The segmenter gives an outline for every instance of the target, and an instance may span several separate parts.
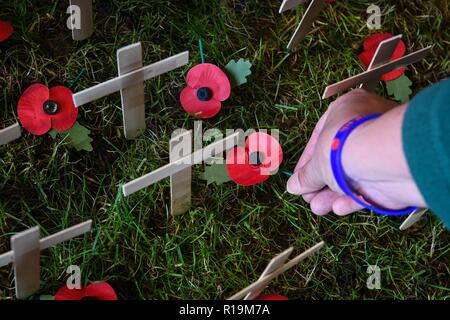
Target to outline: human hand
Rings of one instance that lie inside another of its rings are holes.
[[[338,130],[348,121],[358,116],[379,113],[384,114],[380,117],[356,128],[350,135],[343,149],[342,162],[352,190],[374,205],[395,210],[411,206],[426,207],[425,203],[417,187],[412,179],[403,151],[401,130],[403,118],[407,105],[400,106],[396,103],[373,94],[361,89],[355,89],[332,103],[317,124],[287,186],[288,192],[297,195],[302,195],[305,201],[310,203],[312,211],[318,215],[324,215],[333,211],[338,215],[346,215],[362,209],[353,199],[343,194],[336,182],[331,169],[330,158],[331,144]]]

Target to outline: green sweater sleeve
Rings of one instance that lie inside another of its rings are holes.
[[[450,231],[450,77],[426,89],[417,95],[410,103],[405,115],[402,129],[403,147],[410,170],[414,179],[430,210],[434,212],[444,223]]]

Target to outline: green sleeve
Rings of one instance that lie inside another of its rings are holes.
[[[417,95],[410,103],[405,115],[402,129],[403,147],[411,173],[428,206],[444,223],[450,231],[450,77],[426,89]]]

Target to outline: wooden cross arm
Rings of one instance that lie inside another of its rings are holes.
[[[130,182],[122,186],[122,189],[124,196],[128,196],[144,188],[180,172],[187,168],[197,164],[199,164],[210,159],[216,155],[236,145],[240,140],[239,138],[241,134],[239,131],[221,140],[211,144],[202,149],[196,151],[190,155],[183,157],[156,170]]]
[[[104,97],[119,91],[138,84],[141,82],[171,71],[187,64],[189,60],[189,52],[186,51],[173,56],[134,71],[117,77],[74,94],[73,99],[76,106],[78,107]]]
[[[251,292],[257,290],[262,287],[266,286],[275,278],[281,274],[285,272],[306,258],[311,256],[317,252],[326,244],[322,241],[307,250],[295,258],[291,260],[279,268],[267,275],[262,277],[252,284],[246,288],[237,293],[227,300],[237,300],[241,299]]]
[[[403,57],[366,71],[355,76],[349,78],[342,81],[329,86],[326,88],[321,99],[325,99],[339,93],[343,91],[359,85],[363,83],[378,79],[384,74],[400,68],[417,62],[423,59],[431,50],[434,46],[429,46]]]
[[[1,255],[0,256],[0,267],[2,267],[14,262],[14,258],[13,251],[10,251]]]
[[[84,234],[90,231],[92,226],[92,219],[87,221],[79,224],[44,238],[40,240],[40,249],[43,250],[54,246],[58,244],[76,237]]]
[[[92,226],[92,219],[87,221],[79,224],[44,238],[40,239],[40,250],[44,250],[60,243],[71,239],[86,233],[90,231]],[[13,251],[10,251],[1,255],[0,256],[0,267],[7,265],[14,262],[14,255]]]
[[[6,144],[14,140],[18,139],[21,135],[21,130],[20,125],[17,123],[4,129],[0,130],[0,145]]]

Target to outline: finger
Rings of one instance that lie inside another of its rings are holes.
[[[319,171],[315,166],[315,162],[309,160],[306,165],[300,168],[289,180],[287,185],[287,189],[289,193],[297,195],[301,195],[306,193],[310,193],[320,191],[325,185]]]
[[[325,215],[331,212],[333,208],[333,204],[340,196],[339,194],[335,192],[328,188],[325,188],[316,195],[312,200],[310,204],[311,206],[311,211],[315,214],[321,216]]]
[[[314,152],[315,147],[319,137],[322,131],[328,116],[328,109],[322,116],[319,120],[315,127],[309,140],[294,170],[294,172],[296,172],[302,167],[309,161],[310,161]]]
[[[350,197],[346,196],[339,196],[334,202],[332,206],[333,211],[336,215],[341,216],[345,216],[358,211],[362,210],[364,207],[363,207],[356,202]]]
[[[305,202],[310,203],[314,197],[318,194],[318,192],[315,192],[311,193],[303,194],[302,197]]]

